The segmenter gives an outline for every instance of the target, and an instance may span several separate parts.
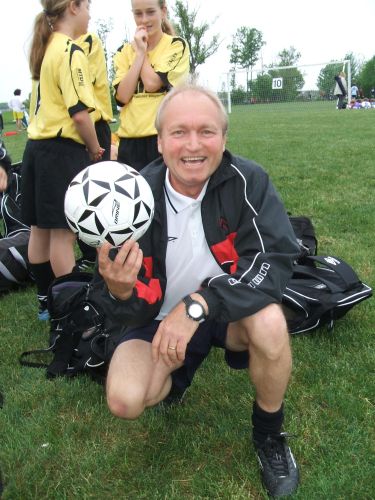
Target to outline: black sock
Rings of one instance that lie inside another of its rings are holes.
[[[280,434],[284,418],[284,405],[282,404],[279,410],[275,412],[271,412],[264,411],[254,400],[253,409],[252,419],[253,429],[253,440],[258,444],[262,444],[266,439],[268,435]]]
[[[77,242],[82,254],[82,258],[90,262],[91,262],[95,263],[97,254],[96,250],[97,249],[88,245],[78,238]]]
[[[36,264],[29,264],[30,270],[35,280],[37,288],[37,293],[39,304],[41,310],[47,309],[47,295],[48,289],[55,277],[49,260],[47,262]]]

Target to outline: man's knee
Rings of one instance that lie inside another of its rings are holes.
[[[246,324],[249,341],[250,354],[252,347],[262,352],[269,360],[276,360],[281,356],[285,349],[289,349],[289,337],[285,318],[281,308],[278,304],[270,304],[252,316]]]
[[[117,417],[129,420],[137,419],[143,412],[145,408],[145,398],[144,391],[134,386],[130,387],[114,387],[115,384],[111,383],[107,385],[107,404],[112,414]]]

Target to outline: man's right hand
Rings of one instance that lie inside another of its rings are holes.
[[[137,278],[139,272],[141,268],[143,259],[143,253],[136,241],[132,240],[127,240],[118,251],[114,259],[109,256],[110,251],[113,247],[108,243],[104,243],[98,252],[99,271],[106,283],[111,294],[116,298],[122,300],[126,300],[131,297]]]

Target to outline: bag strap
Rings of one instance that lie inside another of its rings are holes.
[[[23,366],[39,368],[47,368],[49,365],[49,363],[37,362],[32,361],[28,361],[27,358],[33,355],[42,354],[47,354],[51,352],[53,347],[52,345],[51,347],[42,349],[34,349],[36,350],[25,351],[20,355],[19,360],[20,364]]]
[[[318,262],[323,265],[331,269],[340,276],[340,278],[344,281],[347,290],[354,288],[360,281],[357,275],[351,266],[341,259],[333,256],[308,256],[306,259],[314,262]]]

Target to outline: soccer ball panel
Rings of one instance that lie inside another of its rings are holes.
[[[150,225],[154,214],[154,201],[151,189],[146,180],[136,171],[127,165],[112,161],[107,161],[94,164],[81,171],[71,182],[66,193],[64,206],[66,218],[70,228],[77,233],[80,239],[91,246],[101,246],[105,240],[115,246],[120,246],[129,238],[138,239],[144,234]]]

